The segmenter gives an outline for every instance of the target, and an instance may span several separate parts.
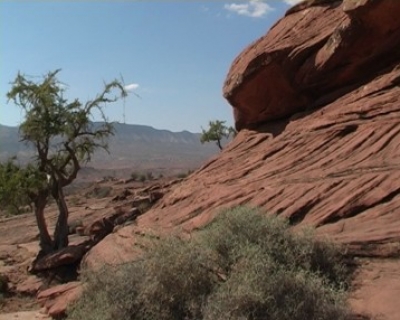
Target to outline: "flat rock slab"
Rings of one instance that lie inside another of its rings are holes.
[[[44,283],[43,279],[41,279],[35,276],[31,275],[32,276],[28,276],[25,280],[20,283],[17,284],[15,290],[17,292],[20,294],[31,295],[36,295],[39,290],[44,284]]]
[[[396,320],[400,319],[399,299],[400,295],[400,260],[374,260],[362,265],[355,279],[354,289],[349,302],[355,312],[372,316],[373,319],[386,320]]]
[[[45,308],[47,313],[51,316],[56,318],[65,315],[66,310],[69,305],[78,299],[81,295],[83,290],[81,283],[76,281],[77,282],[71,282],[53,287],[40,292],[37,297],[38,302]]]

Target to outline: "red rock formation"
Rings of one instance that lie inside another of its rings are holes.
[[[37,297],[38,301],[42,306],[46,308],[47,313],[52,317],[57,319],[65,317],[66,308],[70,305],[80,297],[82,293],[82,286],[80,282],[68,282],[70,283],[63,284],[44,290],[39,293]]]
[[[268,34],[256,41],[241,53],[233,63],[224,85],[223,93],[233,107],[237,129],[241,129],[262,122],[285,118],[297,112],[327,104],[377,77],[386,68],[390,68],[397,64],[400,51],[398,40],[400,36],[400,21],[398,17],[400,2],[396,0],[379,1],[365,0],[344,0],[342,4],[338,1],[318,6],[312,6],[304,10],[290,14],[275,24]]]
[[[230,145],[187,179],[176,185],[149,211],[138,218],[136,226],[128,226],[109,236],[91,250],[84,261],[91,267],[107,262],[116,263],[134,258],[139,249],[133,245],[150,228],[159,228],[160,232],[183,229],[189,232],[209,222],[220,208],[244,204],[262,207],[268,212],[288,217],[294,226],[314,225],[319,234],[328,236],[339,242],[349,244],[353,254],[365,258],[396,258],[388,264],[364,261],[357,282],[357,291],[351,299],[353,308],[360,313],[382,314],[382,319],[398,320],[398,297],[400,293],[400,278],[393,276],[393,270],[400,270],[400,131],[400,18],[400,0],[345,0],[329,4],[309,7],[289,14],[272,27],[266,35],[249,46],[233,63],[224,86],[224,94],[234,108],[236,124],[241,131]],[[380,279],[373,285],[373,275],[367,284],[362,278],[366,274],[380,274]],[[384,299],[383,307],[373,308]]]

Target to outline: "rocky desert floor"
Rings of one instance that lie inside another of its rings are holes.
[[[64,282],[75,280],[73,276],[60,279],[56,276],[53,280],[51,273],[41,273],[37,275],[30,274],[28,270],[39,251],[38,234],[34,214],[30,212],[17,216],[0,218],[0,274],[9,277],[9,292],[0,306],[0,320],[21,319],[49,319],[43,302],[39,303],[37,297],[39,292]],[[131,182],[120,180],[116,181],[97,181],[87,187],[71,191],[67,198],[70,214],[69,221],[73,223],[77,221],[83,225],[89,225],[93,222],[115,211],[116,207],[124,205],[124,198],[117,195],[126,194],[127,190],[133,193],[156,186],[169,185],[167,180],[158,180],[153,183]],[[57,213],[55,204],[50,203],[46,210],[46,217],[50,232],[53,231]],[[69,241],[72,246],[88,240],[89,236],[74,234],[69,235]]]
[[[10,293],[1,306],[0,320],[18,320],[51,319],[47,314],[49,306],[44,302],[37,299],[39,293],[60,283],[60,279],[54,279],[50,281],[48,277],[33,275],[27,271],[39,249],[37,238],[38,234],[33,213],[27,213],[23,215],[0,219],[0,274],[6,274],[10,281]],[[356,270],[349,301],[355,313],[355,319],[361,319],[394,320],[400,319],[400,310],[398,306],[398,298],[400,294],[400,259],[396,257],[364,257],[360,256],[355,259],[359,266]],[[126,200],[116,197],[129,190],[133,193],[137,190],[152,188],[150,184],[145,186],[141,183],[124,183],[120,181],[96,182],[91,186],[74,192],[67,197],[70,211],[70,221],[80,220],[86,225],[105,215]],[[56,214],[54,203],[49,205],[46,216],[51,227],[54,223]],[[70,238],[70,244],[76,244],[86,240],[87,236],[72,234]],[[160,181],[153,184],[159,186]],[[123,228],[116,232],[123,232]]]

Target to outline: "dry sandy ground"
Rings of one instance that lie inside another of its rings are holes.
[[[0,320],[50,320],[52,319],[48,317],[41,311],[22,311],[20,312],[10,313],[4,314],[0,314]]]

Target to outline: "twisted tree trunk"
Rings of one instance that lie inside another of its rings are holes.
[[[59,182],[55,180],[53,183],[52,195],[56,202],[59,212],[55,230],[54,235],[54,243],[53,247],[55,251],[56,250],[64,248],[68,246],[68,230],[69,232],[68,223],[68,216],[69,214],[62,188]]]
[[[44,210],[47,202],[48,194],[48,190],[41,190],[33,197],[32,195],[31,197],[34,203],[35,209],[35,215],[37,224],[39,231],[39,242],[41,250],[40,255],[49,253],[53,251],[53,247],[54,245],[48,231],[47,226],[44,215]]]

